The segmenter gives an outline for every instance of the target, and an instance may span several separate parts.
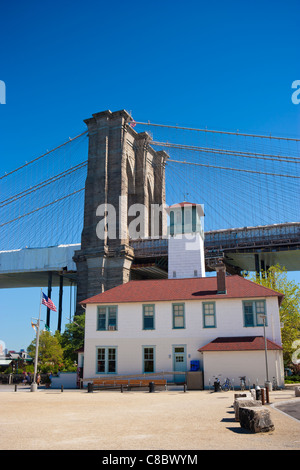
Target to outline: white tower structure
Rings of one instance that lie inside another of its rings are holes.
[[[168,207],[167,210],[170,218],[170,222],[168,238],[168,278],[182,278],[205,277],[204,235],[204,210],[203,205],[187,202],[183,202]]]

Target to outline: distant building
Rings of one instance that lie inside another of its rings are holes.
[[[6,349],[4,354],[0,355],[0,366],[4,367],[8,367],[10,365],[14,365],[17,367],[23,363],[25,362],[30,364],[33,360],[29,355],[24,349],[22,349],[18,352],[12,350],[7,351]]]

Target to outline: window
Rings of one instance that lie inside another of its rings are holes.
[[[102,348],[97,348],[97,368],[96,372],[99,373],[107,374],[112,373],[116,373],[116,348],[110,347],[100,347]]]
[[[154,322],[154,305],[143,305],[143,329],[146,330],[150,330],[155,329]]]
[[[263,315],[266,315],[266,311],[265,300],[256,300],[254,301],[244,301],[243,303],[244,321],[244,327],[248,327],[263,326]],[[266,320],[266,327],[267,325],[267,318]]]
[[[215,302],[205,302],[207,303],[203,303],[203,327],[206,328],[215,328],[216,326],[215,306]]]
[[[146,346],[144,347],[143,348],[143,359],[144,369],[144,373],[151,373],[155,372],[154,363],[154,347]]]
[[[184,211],[184,216],[185,220],[184,223],[187,224],[191,224],[192,217],[192,213],[191,209],[187,209],[187,207]]]
[[[173,304],[173,329],[185,328],[185,318],[184,305],[183,303],[181,304]]]
[[[266,315],[265,302],[264,300],[259,300],[261,301],[255,301],[256,319],[256,326],[263,326],[264,322],[263,316]],[[265,318],[266,326],[267,324],[267,318]]]
[[[117,306],[102,306],[98,308],[97,329],[98,331],[109,330],[116,330],[117,328]]]

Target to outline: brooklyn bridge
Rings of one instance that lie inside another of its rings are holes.
[[[170,222],[163,211],[158,220],[155,235],[153,230],[153,206],[167,207],[180,203],[202,204],[204,208],[204,238],[206,271],[213,272],[217,263],[223,262],[229,275],[249,271],[259,272],[277,263],[291,271],[298,271],[300,266],[299,182],[300,140],[279,136],[247,134],[236,131],[221,131],[135,121],[129,112],[123,110],[115,112],[105,111],[95,114],[84,122],[86,127],[79,134],[25,163],[21,167],[9,169],[1,177],[0,288],[47,286],[49,297],[54,286],[77,285],[77,302],[132,279],[164,278],[168,276],[168,229]],[[142,233],[133,238],[128,229],[136,214],[130,209],[138,206],[144,207]],[[108,207],[114,207],[116,216],[115,237],[109,236],[110,220]],[[105,229],[103,238],[96,232],[100,222]],[[60,329],[61,310],[60,306],[58,329]],[[46,320],[50,323],[50,311]]]

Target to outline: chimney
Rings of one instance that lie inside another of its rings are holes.
[[[217,278],[217,294],[225,294],[227,293],[226,288],[226,269],[223,263],[220,265],[216,266]]]

